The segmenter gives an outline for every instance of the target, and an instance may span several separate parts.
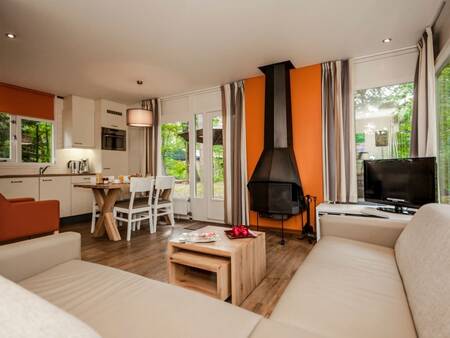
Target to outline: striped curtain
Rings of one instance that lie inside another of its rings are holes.
[[[221,87],[224,136],[225,197],[224,196],[225,219],[225,224],[230,224],[235,225],[240,224],[249,225],[249,206],[247,190],[247,170],[246,147],[245,105],[244,84],[243,80],[225,85]]]
[[[433,44],[433,37],[431,28],[427,27],[422,37],[419,41],[417,45],[419,52],[415,75],[414,88],[415,91],[413,107],[411,139],[410,153],[411,157],[421,157],[436,156],[437,152],[437,146],[436,142],[437,136],[435,95],[435,70]]]
[[[145,128],[144,133],[144,163],[143,167],[145,176],[156,176],[158,173],[158,140],[159,118],[159,99],[149,99],[141,101],[141,107],[145,109],[153,111],[153,126],[149,128]]]
[[[322,119],[323,151],[323,158],[324,166],[323,170],[324,184],[324,196],[326,201],[349,202],[357,202],[356,165],[354,119],[351,99],[351,95],[349,69],[348,59],[344,61],[339,61],[327,62],[322,64]]]

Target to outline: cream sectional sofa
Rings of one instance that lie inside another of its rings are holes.
[[[80,260],[80,235],[75,233],[64,233],[7,245],[0,247],[0,273],[6,278],[0,278],[0,291],[2,298],[0,305],[0,337],[192,337],[313,338],[401,338],[405,337],[436,338],[450,338],[450,206],[432,204],[421,208],[408,225],[379,219],[335,216],[326,216],[321,219],[322,237],[294,276],[269,319],[206,296],[119,270]]]

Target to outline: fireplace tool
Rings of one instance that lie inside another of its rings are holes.
[[[303,213],[302,216],[302,230],[299,239],[307,239],[309,243],[312,243],[316,241],[316,234],[312,225],[311,224],[311,208],[313,208],[313,212],[316,213],[317,197],[309,195],[305,195],[306,218],[306,222],[307,223],[303,224]]]

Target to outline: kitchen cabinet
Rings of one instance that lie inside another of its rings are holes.
[[[55,177],[48,176],[44,177],[39,177],[39,200],[59,200],[60,204],[60,217],[64,217],[71,216],[71,177],[69,176]]]
[[[64,99],[63,123],[64,145],[65,148],[95,148],[95,136],[94,132],[95,118],[95,100],[74,96],[69,96]]]
[[[122,104],[107,100],[103,99],[95,101],[95,109],[97,116],[97,120],[100,122],[100,126],[110,128],[117,129],[126,130],[126,106]]]
[[[39,200],[39,179],[36,177],[26,177],[22,178],[0,178],[0,193],[7,198],[18,198],[29,197]]]
[[[123,151],[118,151],[102,150],[102,176],[109,176],[128,175],[128,153]]]
[[[93,194],[91,189],[75,187],[73,186],[76,184],[90,183],[91,180],[95,180],[95,176],[73,176],[71,179],[71,213],[74,216],[93,212],[92,211],[93,199]]]

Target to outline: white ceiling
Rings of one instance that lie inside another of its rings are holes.
[[[334,59],[365,55],[415,44],[426,25],[430,25],[442,0],[213,0],[35,0],[0,0],[0,81],[63,95],[72,94],[95,98],[106,98],[126,103],[135,102],[143,98],[163,96],[217,85],[235,80],[260,75],[257,66],[289,59],[298,67]],[[11,31],[17,34],[17,39],[9,40],[3,34]],[[392,44],[382,44],[381,39],[392,36]],[[136,85],[138,78],[144,80],[144,86]]]

